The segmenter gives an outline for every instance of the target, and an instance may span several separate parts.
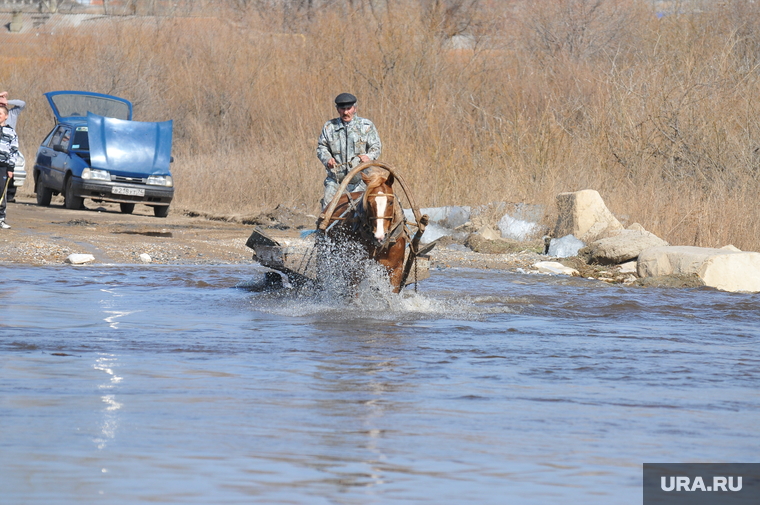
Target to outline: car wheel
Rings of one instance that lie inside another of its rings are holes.
[[[39,182],[36,193],[37,203],[40,206],[49,206],[51,202],[53,191],[52,189],[47,187],[40,183]]]
[[[120,203],[120,207],[121,213],[128,214],[132,214],[136,205],[133,203]]]
[[[72,178],[70,177],[66,180],[65,189],[65,208],[70,209],[77,210],[82,208],[84,200],[84,198],[82,197],[75,196],[73,191]]]
[[[155,217],[157,217],[164,218],[168,216],[169,212],[169,206],[154,206],[153,209]]]

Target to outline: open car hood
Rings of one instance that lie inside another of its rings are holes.
[[[97,93],[78,91],[56,91],[44,93],[58,122],[75,120],[77,119],[84,120],[89,112],[97,115],[126,120],[132,120],[132,104],[127,100],[119,97]]]
[[[170,175],[170,168],[173,124],[171,120],[163,122],[139,122],[110,118],[88,113],[87,118],[90,156],[90,164],[93,169],[104,169],[115,175],[139,177],[151,175]]]

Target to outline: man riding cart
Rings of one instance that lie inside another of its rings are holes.
[[[254,250],[254,258],[264,266],[282,272],[293,286],[315,286],[321,288],[344,281],[348,292],[354,292],[361,280],[367,259],[385,268],[393,292],[398,293],[407,285],[429,277],[429,259],[426,255],[433,244],[421,248],[419,243],[429,217],[421,214],[404,181],[395,169],[377,160],[381,153],[381,142],[373,121],[356,116],[356,96],[343,92],[334,99],[339,116],[325,123],[318,140],[317,155],[327,171],[321,203],[322,211],[317,221],[317,229],[305,234],[312,239],[306,243],[290,240],[279,242],[258,229],[253,231],[246,245]],[[250,287],[255,291],[282,288],[281,278],[267,273],[262,282]],[[409,205],[415,222],[407,222],[400,198],[403,194]],[[393,191],[394,182],[400,186],[402,192]],[[338,267],[336,273],[329,266]]]
[[[359,164],[377,160],[380,156],[382,147],[376,127],[370,120],[356,115],[356,97],[349,93],[341,93],[335,99],[335,103],[339,116],[326,122],[318,139],[317,156],[325,167],[327,174],[324,183],[324,195],[321,201],[323,211],[333,198],[340,184],[348,173]],[[347,188],[347,192],[358,192],[367,189],[359,173],[352,178]]]

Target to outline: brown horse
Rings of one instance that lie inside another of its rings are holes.
[[[362,172],[362,178],[368,188],[363,192],[347,193],[341,195],[329,219],[330,223],[325,229],[320,255],[343,256],[350,249],[358,249],[361,255],[382,265],[388,273],[389,280],[394,293],[398,293],[402,289],[405,253],[408,240],[403,212],[393,190],[394,175],[387,171],[375,169],[366,174]],[[361,273],[350,257],[341,265],[348,273],[349,282],[355,287],[360,280]],[[325,247],[328,242],[331,246]]]

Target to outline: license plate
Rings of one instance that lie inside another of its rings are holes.
[[[115,187],[112,187],[112,194],[116,194],[132,196],[136,196],[143,197],[145,194],[145,190],[141,188],[116,187]]]

